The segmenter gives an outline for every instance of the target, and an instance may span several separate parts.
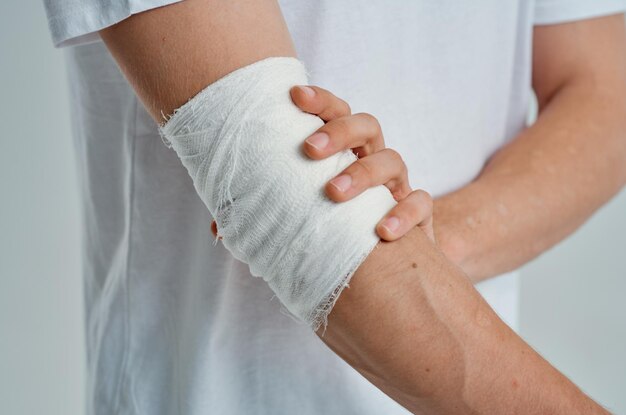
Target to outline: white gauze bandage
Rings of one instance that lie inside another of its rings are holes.
[[[194,186],[216,221],[219,233],[226,248],[238,259],[249,265],[251,274],[263,278],[289,312],[315,329],[324,323],[336,300],[354,272],[379,241],[374,226],[396,204],[387,187],[379,186],[368,190],[352,200],[342,203],[333,202],[326,197],[323,189],[326,183],[357,159],[351,151],[344,151],[327,159],[315,161],[306,157],[301,150],[305,139],[324,124],[321,119],[298,109],[290,98],[290,87],[307,84],[307,75],[303,64],[295,58],[277,57],[262,60],[232,72],[210,85],[177,110],[161,128],[162,137],[177,153],[193,180]]]

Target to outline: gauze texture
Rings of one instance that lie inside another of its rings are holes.
[[[307,84],[307,75],[303,64],[295,58],[276,57],[262,60],[237,70],[214,82],[177,110],[161,128],[163,139],[175,150],[193,180],[194,186],[216,221],[219,233],[225,246],[235,258],[249,265],[252,275],[264,278],[288,312],[316,329],[324,322],[336,300],[354,272],[379,241],[374,226],[396,204],[387,187],[379,186],[368,190],[349,202],[337,203],[325,197],[324,184],[357,159],[351,151],[345,151],[324,160],[310,160],[301,151],[305,139],[324,124],[318,117],[302,112],[292,102],[289,91],[292,86]]]

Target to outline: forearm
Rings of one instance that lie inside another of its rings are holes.
[[[459,269],[448,262],[417,228],[407,237],[398,242],[380,245],[361,265],[352,279],[351,287],[344,292],[333,310],[324,340],[342,356],[393,398],[415,410],[427,410],[431,413],[469,413],[474,410],[489,413],[508,413],[510,407],[524,408],[525,413],[539,413],[542,408],[567,408],[564,413],[587,413],[594,404],[538,356],[501,322],[483,301]],[[187,22],[195,16],[217,16],[204,10],[185,9],[193,2],[182,2],[181,15],[164,15],[162,22],[182,21],[195,28],[186,37],[183,31],[159,26],[149,17],[154,13],[167,13],[158,10],[132,20],[103,34],[105,41],[136,90],[156,120],[161,121],[161,113],[168,114],[226,71],[246,65],[249,61],[275,55],[289,56],[292,51],[287,40],[278,41],[282,49],[262,49],[272,41],[264,36],[263,26],[269,26],[280,32],[275,13],[264,22],[250,16],[259,14],[260,4],[239,11],[230,19],[239,22],[254,33],[256,49],[249,55],[243,52],[237,61],[229,58],[215,70],[211,70],[221,53],[231,50],[229,30],[212,30],[210,36],[225,36],[219,47],[198,38],[199,26],[211,26],[204,20]],[[212,49],[215,56],[206,52],[194,53],[205,48]],[[307,253],[309,263],[316,258],[315,253]],[[233,37],[249,38],[248,33]],[[232,8],[232,2],[219,7]],[[161,42],[175,42],[165,47]],[[283,200],[269,200],[279,205]],[[181,50],[176,43],[187,46]],[[292,286],[302,286],[296,280]],[[484,382],[493,386],[487,389]]]
[[[343,293],[330,316],[328,327],[322,338],[329,346],[372,382],[407,408],[417,413],[450,414],[478,413],[483,414],[521,413],[528,414],[562,413],[573,414],[607,413],[589,399],[530,348],[495,315],[459,268],[448,261],[418,228],[401,239],[390,243],[383,243],[372,253],[353,277],[350,288]]]
[[[570,234],[623,186],[626,175],[626,145],[624,121],[624,104],[615,99],[609,99],[591,86],[573,85],[562,90],[542,113],[537,122],[504,148],[494,155],[476,181],[457,191],[435,200],[435,232],[443,250],[476,281],[514,269],[532,259]]]
[[[514,269],[540,254],[574,231],[599,207],[619,191],[626,181],[626,66],[623,59],[603,64],[603,55],[586,59],[591,62],[597,62],[597,66],[574,74],[563,74],[563,83],[557,77],[559,69],[545,65],[537,70],[556,78],[534,83],[539,95],[540,113],[537,121],[491,158],[478,178],[466,187],[435,200],[435,232],[443,250],[476,281]],[[609,39],[594,39],[588,49],[602,50],[601,44],[612,44]],[[577,37],[573,28],[562,36]],[[612,56],[621,56],[619,43]],[[536,55],[536,60],[544,62],[550,58]],[[591,38],[591,34],[577,34],[583,39]],[[620,30],[616,28],[618,44]],[[610,48],[602,54],[612,54]],[[597,23],[590,22],[583,25],[590,26]],[[544,30],[567,30],[560,28]]]

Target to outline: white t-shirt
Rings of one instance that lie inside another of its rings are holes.
[[[280,312],[280,305],[262,280],[250,276],[247,266],[233,259],[221,245],[213,245],[209,227],[211,219],[175,153],[162,144],[156,127],[102,45],[95,32],[132,14],[174,1],[45,0],[55,46],[78,45],[66,51],[71,81],[72,115],[84,204],[84,264],[88,366],[88,414],[103,414],[405,414],[404,410],[326,348],[311,331]],[[412,187],[426,189],[435,196],[460,188],[476,177],[490,155],[524,128],[530,99],[531,41],[533,24],[548,24],[621,12],[626,8],[625,0],[411,1],[326,1],[284,0],[280,3],[300,57],[311,73],[311,83],[325,87],[349,102],[355,112],[370,112],[380,120],[388,146],[399,151],[408,165]],[[517,319],[517,274],[510,274],[479,284],[477,288],[505,321],[515,328]]]

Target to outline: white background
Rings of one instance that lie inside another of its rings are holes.
[[[82,293],[80,271],[79,214],[75,166],[68,114],[67,82],[63,64],[63,52],[52,48],[41,3],[2,1],[0,5],[0,383],[0,413],[10,415],[77,415],[83,413],[84,354]],[[621,193],[571,238],[523,269],[521,319],[522,334],[536,349],[593,397],[616,413],[626,414],[626,220],[626,192]]]

